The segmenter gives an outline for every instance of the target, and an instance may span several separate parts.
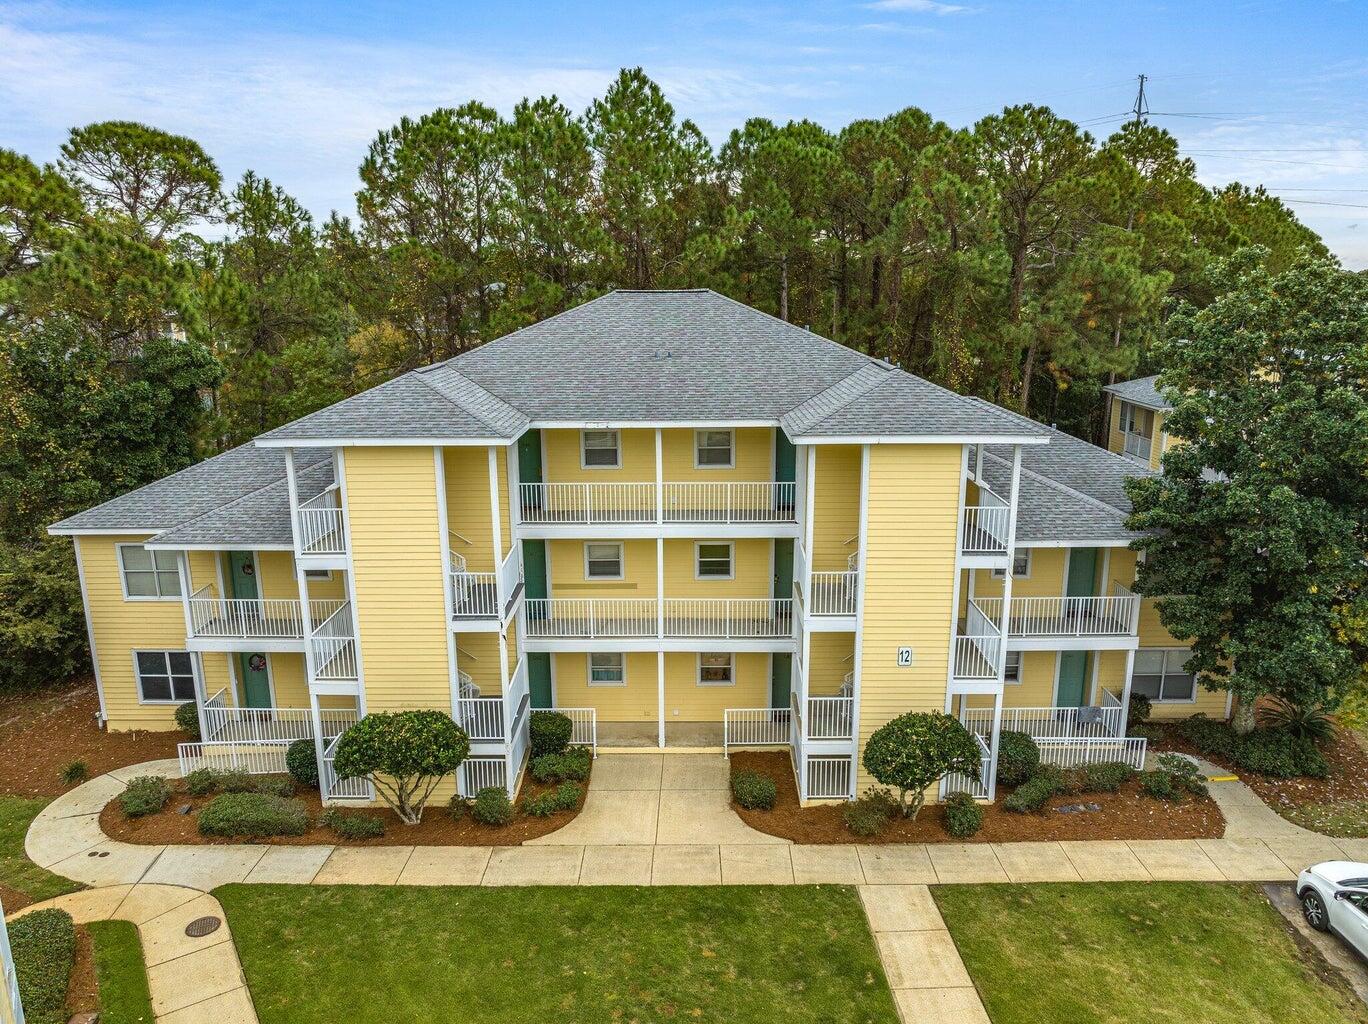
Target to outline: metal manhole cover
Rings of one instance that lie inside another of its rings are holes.
[[[221,919],[214,916],[206,916],[195,919],[185,927],[185,934],[190,937],[202,937],[211,934],[221,926]]]

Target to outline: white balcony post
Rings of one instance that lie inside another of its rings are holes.
[[[975,446],[975,461],[974,478],[977,485],[982,487],[982,477],[983,455],[984,445],[980,443]],[[981,497],[978,504],[982,504]]]
[[[665,656],[663,650],[657,650],[658,715],[658,747],[664,748],[666,744],[665,729],[665,707],[666,703],[665,680]]]
[[[504,448],[510,512],[511,543],[515,545],[519,543],[518,536],[518,529],[521,524],[521,492],[520,469],[518,457],[518,443],[515,441]]]
[[[655,510],[656,522],[658,526],[663,525],[663,441],[661,428],[656,428],[654,432],[655,472]]]
[[[1132,648],[1126,651],[1126,655],[1123,686],[1121,695],[1120,724],[1118,736],[1124,738],[1128,727],[1129,706],[1132,689],[1133,666],[1136,650]]]
[[[862,689],[862,652],[864,599],[866,590],[868,535],[868,523],[870,500],[870,470],[871,446],[865,443],[861,448],[861,472],[858,541],[856,608],[856,626],[854,639],[851,716],[852,745],[851,750],[852,763],[849,773],[849,798],[854,799],[857,792],[857,768],[856,759],[859,743],[859,729]]]
[[[292,531],[292,535],[296,556],[302,551],[301,536],[299,517],[299,501],[297,483],[294,461],[293,449],[285,448],[285,454],[287,487],[289,500]]]
[[[808,445],[807,450],[806,470],[804,476],[805,493],[803,499],[805,509],[803,518],[804,568],[801,590],[806,608],[811,605],[812,597],[811,584],[812,576],[815,498],[816,463],[817,449],[815,445]]]
[[[496,612],[502,622],[505,597],[503,593],[501,568],[503,559],[501,513],[499,497],[497,454],[494,446],[488,446],[487,451],[490,501],[491,505],[492,547],[495,576],[494,582],[496,601]]]
[[[434,474],[438,523],[441,582],[444,602],[449,669],[449,686],[452,716],[458,718],[460,691],[454,625],[454,600],[445,471],[444,449],[440,446],[434,446]]]
[[[186,551],[177,551],[177,568],[181,591],[185,629],[185,634],[187,638],[194,636],[194,629],[190,603],[191,589],[191,581],[188,563],[188,556]]]
[[[1020,490],[1021,446],[1013,446],[1013,456],[1009,502],[1008,527],[1006,542],[1006,570],[1004,574],[997,673],[999,687],[1005,683],[1005,665],[1009,634],[1011,599],[1014,574],[1013,570],[1016,544],[1015,535]]]

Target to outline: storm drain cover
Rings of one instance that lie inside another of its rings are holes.
[[[221,919],[214,916],[203,916],[192,921],[185,927],[185,934],[190,937],[202,937],[211,934],[221,926]]]

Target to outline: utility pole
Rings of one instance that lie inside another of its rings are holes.
[[[1139,126],[1149,113],[1149,108],[1145,92],[1145,84],[1148,78],[1144,73],[1138,76],[1139,87],[1137,96],[1132,109],[1134,116],[1134,124]]]

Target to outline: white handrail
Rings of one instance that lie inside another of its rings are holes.
[[[1010,508],[1006,506],[990,505],[965,506],[962,541],[963,552],[970,554],[1001,554],[1006,552],[1010,520]]]
[[[1007,635],[1017,637],[1130,635],[1134,633],[1134,621],[1139,598],[1133,594],[1126,596],[1048,597],[1013,597]],[[1002,598],[975,598],[971,605],[990,621],[1001,621]]]
[[[1122,727],[1121,707],[1117,706],[1079,707],[1047,706],[1029,707],[1003,707],[1000,727],[1002,731],[1024,732],[1035,739],[1052,738],[1113,737],[1119,735]],[[991,707],[966,708],[961,711],[960,720],[971,731],[984,735],[992,731],[993,711]]]
[[[844,696],[808,697],[807,736],[808,740],[847,740],[853,738],[853,698]]]
[[[790,739],[790,708],[729,708],[724,710],[724,752],[735,746],[776,746],[788,744]]]
[[[499,618],[498,577],[495,572],[470,572],[457,569],[450,574],[453,597],[453,617],[458,618]]]
[[[848,571],[839,572],[824,571],[811,573],[811,593],[808,612],[813,615],[855,615],[858,592],[858,571]],[[858,553],[851,557],[858,558]]]
[[[962,679],[996,679],[998,675],[998,666],[1000,659],[1002,639],[994,633],[981,635],[956,635],[953,654],[954,660],[954,677]]]
[[[595,639],[608,638],[649,638],[661,636],[655,598],[556,598],[526,600],[526,624],[528,637]],[[750,598],[746,599],[666,598],[663,610],[664,637],[674,638],[743,638],[758,639],[791,637],[793,629],[791,599]]]
[[[194,596],[188,599],[191,626],[190,635],[194,638],[223,638],[302,639],[304,634],[300,603],[297,599],[228,599]]]
[[[770,481],[666,481],[658,488],[654,482],[629,482],[523,483],[519,485],[519,510],[521,523],[547,525],[648,524],[657,522],[657,505],[665,523],[796,523],[796,491],[794,482]]]

